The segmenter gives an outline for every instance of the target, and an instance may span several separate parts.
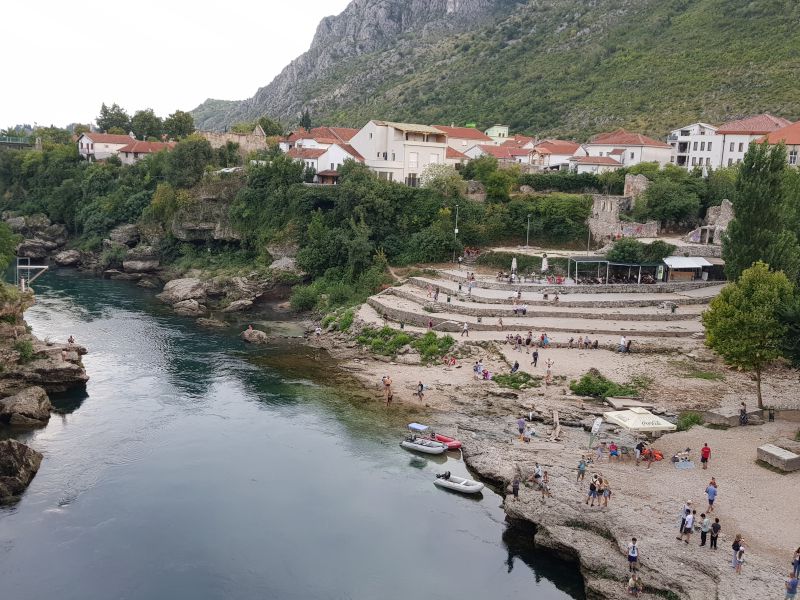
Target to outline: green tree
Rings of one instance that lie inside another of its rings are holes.
[[[266,116],[262,116],[262,117],[258,119],[257,124],[260,125],[264,132],[268,136],[282,136],[284,133],[284,129],[282,125]]]
[[[775,270],[783,270],[792,282],[796,282],[800,273],[800,247],[796,232],[786,225],[791,225],[791,208],[784,195],[784,184],[786,167],[786,151],[783,145],[770,146],[766,143],[752,144],[739,168],[733,201],[735,217],[729,225],[723,239],[722,257],[725,261],[725,272],[729,279],[736,279],[756,261],[763,261]]]
[[[476,159],[470,160],[465,167],[463,173],[464,180],[477,180],[485,183],[489,176],[498,169],[498,160],[494,157],[487,154]]]
[[[759,261],[743,271],[737,282],[729,283],[711,303],[709,309],[703,313],[702,320],[706,330],[706,344],[722,356],[726,363],[746,371],[753,371],[756,377],[758,407],[763,408],[761,378],[763,369],[782,355],[782,346],[787,326],[779,319],[779,310],[791,300],[795,287],[782,272],[771,272],[768,265]]]
[[[796,366],[800,366],[800,294],[796,293],[794,297],[780,308],[778,312],[778,317],[786,329],[782,346],[784,356],[788,359]]]
[[[642,262],[644,244],[634,238],[625,237],[615,241],[611,249],[607,252],[606,257],[609,261],[625,263],[632,263],[636,264]]]
[[[33,138],[40,137],[43,143],[58,144],[71,144],[71,133],[67,130],[52,125],[48,127],[39,127],[34,130],[33,134]]]
[[[300,122],[300,126],[305,129],[308,130],[312,129],[312,121],[310,113],[306,107],[303,112],[301,116]]]
[[[672,223],[677,223],[696,219],[700,205],[699,197],[677,181],[664,177],[653,181],[644,193],[643,203],[637,204],[636,216],[657,220],[663,224]]]
[[[160,117],[157,116],[152,109],[144,109],[136,112],[131,119],[131,128],[137,139],[144,140],[151,138],[160,139],[163,132],[163,123]]]
[[[0,221],[0,272],[4,272],[10,263],[15,254],[16,247],[21,240],[21,237],[13,232],[5,222]]]
[[[163,123],[163,129],[170,139],[176,140],[180,140],[189,136],[195,131],[195,126],[193,116],[189,113],[179,110],[177,110],[165,119]]]
[[[213,160],[213,151],[209,142],[200,136],[193,135],[177,143],[174,149],[168,153],[166,164],[166,177],[168,182],[176,188],[190,188],[200,181],[206,167]]]
[[[505,169],[498,169],[489,175],[484,182],[488,201],[497,202],[505,202],[509,200],[511,191],[516,183],[517,178],[513,172]]]
[[[466,191],[466,183],[456,169],[449,165],[438,163],[433,163],[426,166],[420,177],[420,182],[422,187],[433,191],[440,196],[447,198],[460,198]]]
[[[100,113],[96,120],[97,126],[100,131],[109,132],[115,128],[121,129],[124,133],[128,133],[131,128],[130,117],[126,111],[115,103],[108,107],[104,102],[101,106]]]

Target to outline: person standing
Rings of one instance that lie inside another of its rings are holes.
[[[594,502],[597,497],[597,486],[594,478],[590,482],[588,495],[585,504],[589,505],[589,501],[591,500],[591,507],[594,507]]]
[[[535,347],[532,353],[532,360],[531,364],[536,368],[538,363],[539,354],[537,349]]]
[[[512,483],[512,490],[514,502],[518,500],[520,482],[520,478],[518,474],[514,476]]]
[[[710,531],[711,525],[711,520],[705,513],[701,513],[701,537],[700,546],[705,546],[706,544],[708,532]]]
[[[424,387],[423,383],[420,381],[418,382],[417,391],[417,395],[419,399],[419,400],[423,400],[425,395],[424,392]]]
[[[735,571],[737,575],[741,575],[742,566],[745,561],[745,545],[743,540],[741,539],[739,549],[736,554],[735,561]]]
[[[675,536],[677,540],[681,540],[684,532],[686,520],[687,516],[691,513],[691,501],[687,501],[683,506],[681,510],[681,518],[679,528],[679,536]]]
[[[469,326],[467,322],[464,322],[463,325],[461,334],[462,338],[464,336],[469,337]]]
[[[552,359],[548,358],[545,364],[546,364],[546,375],[545,379],[547,385],[552,383],[552,366],[554,365],[554,361]]]
[[[602,502],[602,506],[608,508],[608,501],[612,493],[608,479],[603,479]]]
[[[502,331],[504,326],[502,317],[499,317],[498,320],[498,327],[500,331]]]
[[[518,431],[519,429],[520,440],[522,440],[525,429],[526,423],[524,417],[520,417],[517,421]]]
[[[638,568],[638,560],[639,550],[637,544],[637,538],[633,537],[628,545],[628,558],[629,572],[635,573]]]
[[[545,470],[540,481],[540,485],[542,493],[542,497],[541,501],[544,503],[546,497],[551,495],[549,491],[549,477],[548,472],[549,471]]]
[[[645,448],[646,443],[642,440],[635,446],[635,450],[636,466],[638,466],[643,452]]]
[[[582,456],[578,464],[576,483],[584,480],[587,464],[584,456]]]
[[[789,572],[785,581],[785,600],[795,600],[797,594],[798,586],[798,578],[797,574],[793,571]]]
[[[716,485],[709,483],[706,489],[706,493],[708,498],[708,507],[707,512],[711,513],[714,509],[714,503],[718,493]]]
[[[689,544],[693,530],[695,515],[693,514],[697,511],[691,511],[687,510],[684,522],[684,527],[682,536],[686,544]]]
[[[707,443],[703,443],[705,444],[701,450],[701,462],[703,470],[707,469],[707,466],[711,451]]]
[[[717,550],[717,544],[719,535],[721,528],[719,518],[715,518],[714,522],[711,526],[710,545],[710,549]]]
[[[742,402],[740,406],[739,416],[739,420],[740,426],[748,425],[749,417],[747,411],[746,403]]]
[[[800,576],[800,546],[794,553],[792,565],[793,567],[793,572],[796,577]]]
[[[388,406],[391,402],[393,398],[392,381],[391,377],[387,374],[382,379],[384,387],[384,391],[386,399],[386,405]]]
[[[742,545],[743,539],[741,534],[736,534],[734,541],[732,544],[733,555],[731,565],[733,569],[736,569],[737,563],[737,555],[741,545]]]

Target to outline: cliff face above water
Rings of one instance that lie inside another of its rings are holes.
[[[372,117],[428,123],[476,123],[483,128],[500,121],[521,132],[579,138],[621,126],[660,136],[676,127],[700,120],[715,123],[765,111],[794,120],[800,117],[800,101],[790,84],[798,78],[800,4],[773,0],[699,0],[693,3],[677,0],[354,0],[340,15],[322,19],[311,47],[251,98],[243,101],[209,100],[192,111],[199,128],[220,130],[234,123],[267,115],[292,128],[305,108],[310,110],[314,124],[361,126]]]

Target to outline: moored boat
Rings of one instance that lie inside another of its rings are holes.
[[[433,439],[440,442],[445,444],[448,448],[448,450],[459,450],[462,446],[462,442],[453,438],[439,434],[432,434]]]
[[[400,443],[401,447],[412,450],[428,454],[441,454],[448,450],[448,446],[444,443],[418,434],[424,434],[428,431],[429,427],[418,423],[410,423],[408,427],[411,433]]]
[[[434,483],[436,486],[452,490],[460,493],[469,494],[475,494],[479,492],[484,488],[484,484],[473,480],[452,475],[448,472],[441,474],[437,474]]]

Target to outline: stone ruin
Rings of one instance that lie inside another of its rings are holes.
[[[721,245],[722,241],[722,235],[726,231],[728,224],[734,219],[734,211],[732,203],[725,198],[719,206],[712,206],[708,208],[705,220],[705,224],[692,231],[684,237],[684,241],[695,244],[710,245]]]
[[[639,223],[620,220],[620,214],[632,210],[636,200],[647,188],[650,182],[644,175],[629,175],[625,176],[624,195],[620,196],[599,194],[592,195],[593,201],[592,213],[587,221],[593,240],[601,242],[607,242],[622,237],[646,238],[657,237],[659,232],[659,224],[655,221],[650,221],[646,223]]]

